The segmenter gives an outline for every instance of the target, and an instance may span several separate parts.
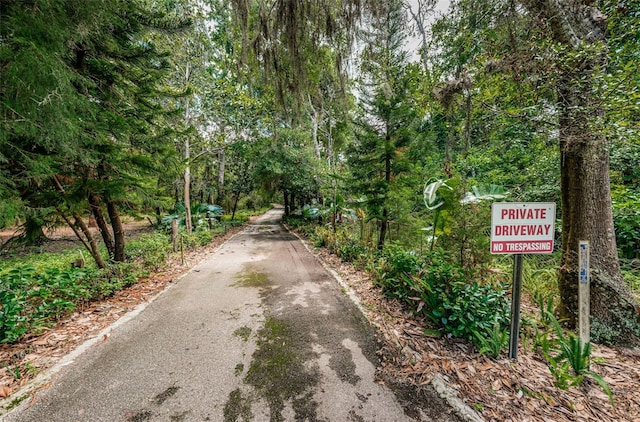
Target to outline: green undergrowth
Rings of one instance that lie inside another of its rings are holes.
[[[12,343],[29,336],[37,335],[44,329],[53,325],[57,321],[73,312],[79,307],[92,301],[104,299],[118,291],[136,283],[138,279],[162,268],[170,256],[174,253],[169,234],[157,231],[129,240],[126,246],[127,262],[109,264],[107,269],[98,269],[92,261],[88,253],[79,247],[58,253],[33,253],[27,256],[6,260],[0,264],[0,343]],[[181,232],[180,246],[185,250],[191,250],[210,243],[217,236],[224,235],[230,226],[242,224],[243,218],[232,222],[224,222],[215,226],[212,230],[200,230],[190,234]],[[73,267],[80,260],[86,264],[79,268]],[[108,255],[103,247],[102,256]]]
[[[386,296],[401,301],[408,310],[425,321],[425,333],[462,338],[471,342],[479,353],[495,358],[505,354],[509,345],[510,300],[508,296],[512,280],[513,260],[510,256],[495,256],[489,267],[471,269],[462,267],[449,251],[437,247],[421,253],[395,244],[385,245],[383,252],[364,247],[357,237],[345,230],[333,231],[330,227],[314,226],[298,220],[288,222],[318,247],[324,247],[369,273],[373,281]],[[524,299],[532,301],[537,314],[523,313],[520,332],[521,343],[525,353],[535,353],[548,367],[558,389],[580,388],[585,382],[597,384],[614,404],[613,392],[602,376],[590,369],[591,357],[591,343],[583,344],[576,334],[563,328],[553,314],[558,299],[557,271],[560,257],[557,253],[543,256],[527,256],[523,263],[523,283]],[[635,272],[634,261],[622,269],[632,289],[637,295],[638,289],[634,288]]]

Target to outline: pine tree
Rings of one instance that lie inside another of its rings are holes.
[[[354,177],[352,183],[353,192],[364,196],[369,215],[379,220],[380,226],[377,247],[382,250],[385,241],[390,215],[390,192],[399,174],[407,170],[408,163],[404,158],[404,151],[411,139],[411,127],[416,114],[410,98],[411,76],[408,70],[406,53],[401,49],[404,43],[406,30],[406,16],[400,1],[391,1],[387,5],[370,16],[368,29],[362,32],[362,39],[365,44],[361,59],[360,69],[362,77],[360,84],[360,115],[356,122],[355,135],[356,139],[349,152],[349,164]]]
[[[149,187],[158,173],[158,161],[170,151],[163,138],[167,129],[154,124],[162,110],[158,105],[157,82],[164,71],[165,59],[145,37],[151,25],[161,21],[162,14],[144,9],[139,2],[120,1],[104,2],[98,0],[83,2],[68,0],[61,2],[41,2],[35,7],[13,2],[3,9],[2,22],[7,23],[4,43],[0,44],[0,52],[6,72],[2,80],[2,114],[6,132],[0,139],[2,147],[1,183],[9,195],[19,195],[25,206],[38,211],[43,223],[55,224],[59,219],[69,224],[83,241],[100,267],[105,265],[93,238],[84,221],[88,210],[94,215],[112,259],[119,262],[125,259],[124,238],[119,208],[132,205],[131,197]],[[180,26],[186,22],[165,22],[164,26]]]

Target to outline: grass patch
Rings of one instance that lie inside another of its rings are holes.
[[[249,422],[253,420],[253,415],[251,411],[251,402],[248,398],[244,398],[240,389],[235,389],[230,393],[229,398],[225,404],[223,412],[224,418],[224,422],[236,422],[238,421]]]
[[[246,383],[253,386],[266,400],[270,409],[270,420],[281,420],[285,402],[305,394],[307,390],[318,382],[318,374],[308,369],[305,365],[304,359],[300,356],[299,339],[293,328],[285,322],[268,316],[264,328],[258,332],[257,348],[245,378]],[[296,420],[303,420],[298,416],[305,415],[310,420],[315,420],[317,403],[313,402],[299,403],[299,408],[295,408]]]
[[[241,338],[244,342],[247,342],[250,336],[252,331],[249,327],[244,326],[237,329],[233,332],[233,336],[234,335]]]

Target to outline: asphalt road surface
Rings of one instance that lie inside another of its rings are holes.
[[[178,283],[161,294],[134,318],[114,329],[109,338],[91,347],[56,374],[49,385],[4,418],[6,422],[142,421],[415,421],[448,420],[448,416],[436,411],[441,417],[428,416],[429,408],[442,409],[442,403],[413,403],[398,399],[393,390],[375,381],[376,351],[375,331],[332,278],[298,239],[280,226],[282,210],[274,209],[224,244],[213,254],[195,267]]]

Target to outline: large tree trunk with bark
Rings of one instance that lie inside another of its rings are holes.
[[[572,326],[576,325],[578,314],[578,241],[589,240],[591,248],[591,307],[592,335],[595,341],[623,344],[639,344],[640,322],[637,305],[625,284],[620,271],[613,221],[609,176],[609,154],[607,142],[599,127],[604,113],[600,105],[601,97],[596,90],[595,82],[606,69],[605,31],[606,19],[589,1],[559,0],[526,1],[524,2],[534,13],[541,13],[549,25],[554,41],[566,47],[567,53],[559,64],[558,102],[561,160],[562,234],[562,259],[559,275],[560,303],[558,309],[559,315]]]
[[[607,342],[636,343],[639,337],[630,328],[638,322],[638,314],[630,292],[624,282],[620,270],[613,221],[609,174],[609,152],[606,138],[594,129],[594,119],[600,119],[601,112],[588,102],[596,102],[590,91],[589,76],[584,73],[589,70],[575,68],[570,80],[565,80],[559,90],[560,108],[561,189],[562,209],[562,260],[559,272],[559,286],[561,298],[558,310],[560,317],[568,321],[571,326],[575,326],[578,316],[578,243],[582,240],[590,241],[591,259],[591,298],[590,303],[592,323],[594,330],[594,339]]]

